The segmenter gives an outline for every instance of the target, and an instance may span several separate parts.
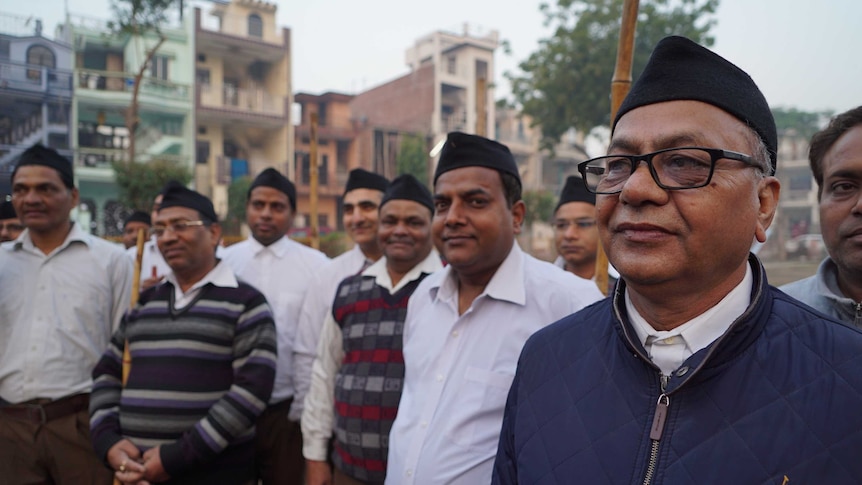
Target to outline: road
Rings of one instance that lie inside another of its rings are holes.
[[[813,275],[816,271],[820,261],[814,262],[786,261],[782,262],[775,262],[764,262],[764,264],[770,284],[777,287],[787,283]]]

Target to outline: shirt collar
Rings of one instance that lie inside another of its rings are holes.
[[[200,280],[194,284],[183,293],[185,294],[200,288],[210,283],[214,286],[228,288],[238,288],[238,282],[232,270],[229,265],[218,260],[216,266]],[[180,291],[180,286],[172,270],[166,277],[166,281],[170,282],[179,293]]]
[[[390,294],[394,294],[409,283],[417,279],[423,274],[430,274],[443,268],[439,254],[433,247],[431,251],[427,257],[408,271],[394,287],[386,265],[386,256],[382,257],[362,272],[362,276],[371,276],[375,278],[375,283],[380,286],[388,290]]]
[[[525,270],[525,261],[524,254],[517,242],[514,242],[508,255],[500,265],[483,291],[476,299],[486,295],[497,300],[507,301],[520,305],[526,305]],[[432,298],[447,300],[454,300],[457,296],[458,285],[457,276],[450,266],[446,266],[444,275],[431,288]]]
[[[290,248],[290,241],[286,235],[266,247],[253,237],[249,237],[248,239],[250,243],[252,252],[256,255],[263,251],[269,251],[280,259],[285,256]]]
[[[637,311],[632,303],[627,289],[625,295],[625,302],[629,317],[640,342],[644,347],[648,349],[647,341],[651,336],[655,339],[664,339],[674,336],[680,336],[692,354],[708,346],[725,332],[737,318],[745,312],[750,303],[750,297],[753,284],[753,274],[750,265],[746,263],[746,273],[742,281],[735,287],[716,305],[680,326],[668,331],[659,331],[653,328]]]
[[[72,221],[70,230],[62,244],[52,251],[53,254],[65,248],[73,242],[80,242],[89,246],[91,243],[92,236],[81,229],[78,224]],[[23,249],[29,252],[42,252],[33,243],[29,233],[29,229],[25,229],[22,233],[13,243],[9,248],[17,250]]]

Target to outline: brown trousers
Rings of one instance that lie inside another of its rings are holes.
[[[304,485],[304,470],[305,464],[302,452],[302,435],[299,423],[290,421],[287,417],[292,399],[288,399],[267,408],[259,417],[256,423],[256,464],[258,471],[258,476],[262,481],[263,485]]]
[[[87,409],[57,418],[41,425],[9,417],[0,413],[0,482],[9,485],[111,485],[113,478],[113,472],[105,466],[95,454],[90,440],[88,411]]]

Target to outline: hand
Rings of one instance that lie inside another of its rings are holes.
[[[115,470],[115,478],[124,484],[131,483],[137,483],[144,478],[144,467],[142,463],[140,450],[128,439],[123,439],[111,447],[107,455],[107,460],[111,468]]]
[[[146,451],[143,456],[144,466],[145,467],[144,478],[151,482],[159,482],[169,480],[170,476],[165,470],[162,464],[160,456],[160,446],[157,446]]]
[[[142,281],[140,290],[143,291],[152,287],[156,286],[164,280],[164,276],[153,276]]]
[[[332,472],[330,466],[326,461],[306,460],[305,485],[332,485]]]

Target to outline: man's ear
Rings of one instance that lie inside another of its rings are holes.
[[[519,235],[521,232],[525,217],[526,211],[526,206],[522,199],[514,203],[511,209],[513,218],[513,226],[514,234]]]
[[[756,239],[762,243],[766,241],[766,231],[770,227],[776,211],[780,195],[780,182],[775,176],[768,176],[759,181],[758,190],[758,199],[759,203],[758,210],[758,217],[755,235]]]

